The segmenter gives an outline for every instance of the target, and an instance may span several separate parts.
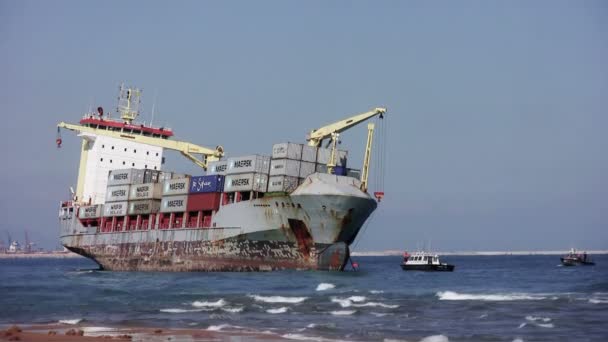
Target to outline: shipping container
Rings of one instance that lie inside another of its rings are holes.
[[[353,169],[347,169],[347,176],[350,177],[358,179],[362,178],[361,177],[361,170]]]
[[[249,156],[229,158],[228,161],[228,169],[227,174],[255,173],[269,174],[270,164],[270,156],[254,155],[249,155]]]
[[[187,209],[188,195],[177,195],[173,196],[162,197],[161,206],[160,212],[164,213],[179,212],[185,212]]]
[[[273,145],[272,155],[272,159],[283,159],[302,160],[302,144],[291,143],[287,142],[288,143],[278,143]]]
[[[106,192],[106,197],[105,201],[106,203],[111,202],[116,202],[125,201],[129,199],[130,185],[125,185],[108,186]]]
[[[160,200],[149,199],[147,200],[141,200],[129,202],[128,215],[143,215],[155,213],[159,212],[160,208]]]
[[[322,164],[328,164],[331,156],[332,148],[325,148],[319,147],[317,153],[317,163]],[[340,166],[345,167],[347,166],[347,160],[348,152],[344,150],[336,150],[336,158],[335,162],[336,166]]]
[[[143,183],[155,183],[159,182],[159,177],[161,172],[157,170],[146,169],[145,168],[144,173]]]
[[[339,166],[335,166],[333,170],[333,174],[343,176],[345,176],[347,171],[345,167]]]
[[[144,181],[144,169],[135,169],[125,169],[113,170],[109,171],[108,181],[107,185],[110,186],[118,185],[135,184],[142,184]]]
[[[296,160],[284,159],[271,159],[270,170],[270,176],[285,176],[298,177],[300,170],[300,161]]]
[[[315,167],[316,169],[316,165],[315,163],[305,162],[301,162],[300,170],[299,175],[300,178],[305,178],[311,174],[315,173],[316,172]]]
[[[200,211],[215,210],[219,209],[220,202],[221,198],[221,193],[217,192],[211,193],[201,193],[189,194],[187,202],[187,211]]]
[[[221,161],[212,161],[208,163],[207,175],[224,175],[227,173],[228,169],[228,160],[225,160]]]
[[[303,145],[302,153],[302,157],[301,159],[302,161],[311,162],[316,162],[317,156],[317,151],[318,147],[314,146]]]
[[[170,180],[173,178],[173,172],[167,171],[161,171],[159,177],[159,182],[161,183],[165,181]]]
[[[290,193],[296,189],[298,185],[298,178],[289,176],[270,176],[268,182],[268,192],[286,192]]]
[[[138,200],[157,199],[161,198],[162,187],[162,183],[146,183],[139,185],[132,185],[130,189],[129,200]]]
[[[224,192],[251,191],[266,192],[267,188],[268,178],[268,174],[252,173],[248,173],[246,174],[240,174],[230,175],[226,176],[225,181],[224,188]]]
[[[164,196],[181,195],[188,194],[190,179],[188,178],[181,178],[175,179],[167,180],[163,182],[163,186],[162,195]]]
[[[171,179],[177,179],[190,178],[191,176],[187,174],[179,173],[175,173],[175,171],[172,175]]]
[[[103,205],[99,204],[98,205],[86,206],[82,206],[79,208],[78,217],[81,219],[85,219],[98,218],[102,216],[102,206]]]
[[[190,194],[197,193],[205,193],[222,192],[223,190],[225,177],[221,175],[210,175],[206,176],[195,176],[190,179],[190,187],[189,192]]]
[[[127,215],[128,209],[128,204],[127,200],[122,202],[106,203],[103,207],[103,217],[123,216]]]

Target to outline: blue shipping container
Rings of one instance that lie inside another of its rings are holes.
[[[347,169],[345,167],[339,166],[335,166],[334,169],[334,174],[336,175],[345,176],[347,172]]]
[[[189,193],[203,193],[222,192],[224,185],[224,175],[210,175],[208,176],[195,176],[191,177]]]

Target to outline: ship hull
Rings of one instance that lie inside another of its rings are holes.
[[[300,187],[291,195],[258,199],[222,206],[215,216],[212,226],[204,228],[153,229],[142,231],[101,232],[95,227],[83,227],[75,217],[63,217],[61,242],[67,249],[91,259],[98,263],[101,269],[115,271],[265,271],[290,269],[301,270],[343,270],[350,257],[349,245],[354,241],[364,223],[377,206],[376,202],[366,194],[358,190],[341,177],[335,182],[321,174]]]

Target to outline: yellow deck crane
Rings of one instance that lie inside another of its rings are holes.
[[[330,159],[327,165],[328,173],[332,173],[335,166],[336,154],[337,145],[340,133],[357,125],[375,116],[382,118],[386,112],[386,109],[379,107],[367,112],[356,115],[351,117],[322,127],[311,131],[306,138],[308,145],[317,147],[322,145],[323,140],[327,139],[331,139],[331,143],[332,149]],[[371,156],[373,138],[373,134],[375,126],[373,123],[368,123],[368,135],[362,170],[361,171],[361,190],[367,191],[369,171]]]

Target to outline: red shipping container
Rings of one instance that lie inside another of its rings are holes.
[[[187,211],[202,211],[215,210],[219,209],[220,201],[221,197],[221,193],[199,193],[197,194],[192,194],[188,196],[187,207]]]

